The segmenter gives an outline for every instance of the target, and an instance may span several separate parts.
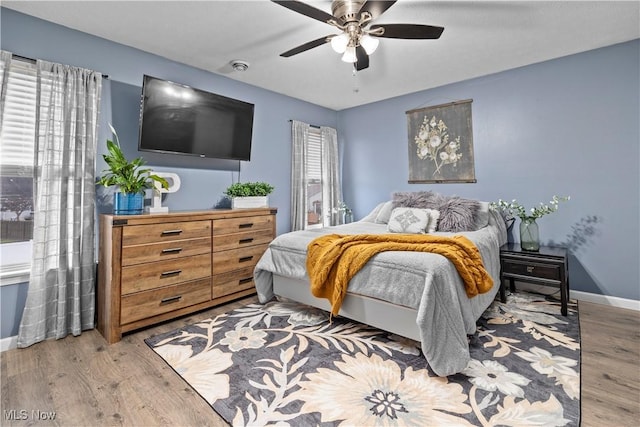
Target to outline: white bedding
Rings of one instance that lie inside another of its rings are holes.
[[[349,283],[348,294],[360,295],[416,310],[416,323],[421,340],[422,351],[436,375],[445,376],[459,372],[465,368],[469,360],[469,352],[467,334],[475,334],[476,321],[493,300],[500,287],[499,247],[506,242],[507,236],[504,222],[498,213],[491,211],[488,226],[477,231],[457,233],[466,236],[478,247],[486,269],[495,282],[490,292],[471,298],[466,297],[463,283],[453,264],[443,256],[429,253],[389,251],[374,256],[360,272],[355,275]],[[309,282],[305,266],[307,245],[318,236],[331,233],[346,234],[387,234],[386,224],[360,221],[351,224],[289,233],[278,236],[257,264],[254,276],[259,299],[263,304],[273,298],[273,274]],[[452,235],[455,233],[434,233],[441,235]]]

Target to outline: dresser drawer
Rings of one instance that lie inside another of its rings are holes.
[[[219,235],[215,235],[213,238],[213,243],[212,250],[215,252],[246,247],[251,246],[267,244],[273,240],[273,233],[271,229],[259,230]]]
[[[212,292],[212,297],[213,299],[224,296],[255,287],[253,275],[254,273],[254,266],[250,266],[234,271],[217,275],[213,277]]]
[[[195,256],[193,255],[208,254],[211,250],[211,237],[205,237],[207,238],[168,241],[154,244],[127,246],[122,248],[122,265],[127,266],[149,262],[160,261],[164,261],[177,258]]]
[[[121,302],[121,318],[120,323],[125,324],[193,305],[211,300],[211,278],[189,282],[144,292],[123,296]]]
[[[193,221],[143,225],[135,225],[124,227],[123,230],[122,245],[126,246],[150,243],[197,238],[211,237],[211,220],[205,220],[203,221]]]
[[[213,274],[219,274],[241,269],[245,267],[254,267],[262,255],[267,250],[268,244],[219,252],[214,252],[213,266],[212,270]]]
[[[502,274],[507,277],[512,276],[522,276],[531,278],[556,281],[560,282],[563,265],[559,264],[552,264],[521,260],[503,259],[502,268]]]
[[[122,268],[121,291],[123,295],[162,287],[178,283],[211,276],[211,254],[207,254],[199,255],[188,258],[179,258],[167,261],[148,263],[125,267]]]
[[[229,234],[232,233],[266,229],[273,230],[274,220],[274,215],[262,215],[260,216],[256,216],[235,218],[214,220],[213,223],[213,235]]]

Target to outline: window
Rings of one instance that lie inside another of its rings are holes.
[[[323,194],[322,171],[322,139],[320,130],[318,128],[310,127],[308,137],[306,151],[306,163],[305,167],[306,173],[307,198],[306,202],[307,210],[307,223],[306,228],[315,228],[323,226],[323,219],[325,214],[323,211]]]
[[[34,63],[13,59],[9,69],[5,69],[4,62],[0,67],[0,79],[4,78],[4,73],[8,73],[6,95],[0,125],[0,199],[0,284],[9,284],[27,281],[31,257],[31,241],[33,234],[33,172],[36,117],[36,68]]]

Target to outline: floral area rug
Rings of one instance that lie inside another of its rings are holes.
[[[527,293],[511,294],[506,305],[496,301],[478,322],[477,333],[470,338],[471,360],[464,372],[447,377],[438,377],[431,371],[416,342],[338,317],[330,323],[326,312],[295,303],[274,301],[264,305],[253,304],[172,332],[149,338],[145,341],[231,425],[352,426],[522,426],[555,426],[578,425],[580,420],[580,350],[577,305],[570,303],[568,317],[560,316],[560,303]]]

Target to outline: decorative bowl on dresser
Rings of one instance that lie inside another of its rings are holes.
[[[255,293],[253,278],[254,267],[275,235],[275,217],[277,210],[272,208],[189,211],[162,214],[122,215],[100,215],[100,239],[98,277],[98,329],[109,343],[120,341],[123,333],[200,310]]]

